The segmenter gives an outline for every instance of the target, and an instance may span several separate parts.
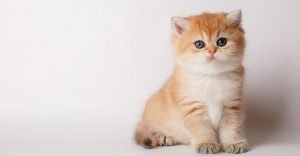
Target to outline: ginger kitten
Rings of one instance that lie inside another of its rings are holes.
[[[244,108],[242,99],[244,70],[242,62],[245,44],[244,31],[241,25],[242,14],[240,10],[228,13],[203,13],[196,16],[184,17],[176,17],[172,18],[172,25],[173,31],[172,42],[174,46],[175,52],[176,67],[172,75],[162,88],[151,97],[146,104],[142,118],[138,124],[135,134],[135,142],[147,148],[153,148],[159,146],[167,146],[179,144],[192,144],[198,153],[219,153],[222,148],[225,152],[232,153],[242,153],[247,151],[247,142],[244,132]]]

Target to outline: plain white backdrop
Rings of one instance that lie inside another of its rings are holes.
[[[161,86],[173,70],[173,58],[170,40],[171,28],[169,19],[173,16],[185,16],[197,14],[206,11],[231,11],[235,9],[243,9],[243,23],[246,33],[247,43],[246,54],[244,62],[247,71],[246,78],[245,97],[248,110],[248,134],[252,150],[244,155],[299,155],[300,141],[300,128],[299,124],[300,112],[300,48],[299,44],[300,26],[300,2],[296,0],[233,0],[229,1],[225,0],[153,0],[149,1],[135,0],[25,0],[0,0],[0,156],[53,156],[146,155],[197,155],[191,146],[178,146],[146,150],[133,144],[132,138],[135,125],[141,115],[144,103],[149,96]]]

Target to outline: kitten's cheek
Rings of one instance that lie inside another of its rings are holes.
[[[215,60],[222,61],[226,61],[228,57],[223,53],[221,52],[219,53],[217,53],[215,57],[217,59]]]
[[[206,55],[199,55],[198,58],[199,62],[202,63],[209,61],[208,60]]]
[[[225,56],[221,56],[221,58],[220,56],[218,60],[221,61],[226,61],[227,59],[227,57]]]

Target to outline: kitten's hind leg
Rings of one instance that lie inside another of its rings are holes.
[[[149,149],[154,148],[158,146],[171,146],[176,144],[176,141],[172,138],[174,137],[164,135],[163,133],[157,132],[145,132],[146,128],[144,131],[138,130],[140,131],[136,131],[136,133],[135,137],[136,143],[141,145],[145,148]]]

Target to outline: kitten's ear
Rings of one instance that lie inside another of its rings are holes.
[[[172,24],[172,28],[175,34],[179,36],[188,29],[189,25],[189,20],[187,18],[181,17],[173,17],[171,18]]]
[[[229,13],[228,13],[226,17],[230,24],[236,25],[240,25],[240,24],[242,20],[242,14],[241,10],[237,10],[233,11]]]

